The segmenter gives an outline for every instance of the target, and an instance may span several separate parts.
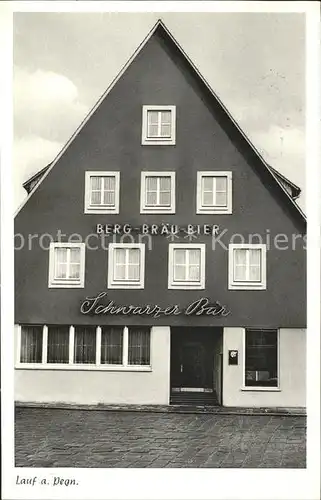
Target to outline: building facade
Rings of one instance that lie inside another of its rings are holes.
[[[164,25],[160,20],[56,159],[24,185],[30,194],[15,218],[15,397],[18,402],[88,404],[203,404],[251,407],[305,407],[306,343],[306,287],[305,218],[294,200],[301,190],[266,164]]]

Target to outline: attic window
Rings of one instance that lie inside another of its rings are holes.
[[[176,106],[149,106],[143,106],[142,123],[142,145],[175,145],[176,135]]]

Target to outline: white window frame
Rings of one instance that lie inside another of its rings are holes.
[[[85,203],[84,214],[119,214],[120,182],[120,171],[85,171]],[[115,204],[109,207],[102,205],[101,207],[96,205],[95,206],[91,205],[90,200],[91,195],[90,186],[90,181],[91,177],[115,177]]]
[[[278,382],[277,386],[273,387],[261,386],[246,386],[245,383],[246,361],[246,330],[244,327],[243,332],[243,340],[242,344],[243,348],[242,365],[242,384],[241,391],[254,392],[256,391],[261,392],[281,392],[280,377],[280,329],[275,329],[277,332],[277,378]]]
[[[152,371],[152,357],[153,353],[152,349],[153,341],[153,326],[146,326],[150,328],[150,365],[132,365],[128,364],[128,339],[129,327],[123,325],[123,341],[122,364],[109,364],[101,363],[101,326],[96,326],[96,356],[95,363],[88,364],[74,363],[74,351],[75,329],[74,325],[69,326],[69,363],[47,363],[48,335],[48,325],[36,325],[42,326],[43,330],[42,359],[41,363],[24,363],[20,362],[21,339],[21,330],[22,325],[16,325],[17,333],[17,344],[15,369],[62,370],[93,371],[133,371],[148,372]]]
[[[85,243],[71,243],[51,242],[49,250],[49,265],[48,288],[84,288],[85,280]],[[56,248],[80,248],[80,276],[79,280],[55,279],[54,275],[55,253]]]
[[[144,289],[145,273],[145,244],[141,243],[110,243],[108,247],[108,274],[107,285],[108,289]],[[115,260],[114,256],[114,252],[116,248],[129,249],[133,249],[135,248],[140,250],[140,279],[137,281],[131,281],[127,280],[122,281],[113,279],[114,271]]]
[[[167,171],[150,171],[142,171],[141,174],[141,182],[140,205],[140,213],[145,214],[150,214],[157,213],[162,214],[164,213],[175,214],[175,205],[176,191],[175,187],[176,181],[176,176],[175,172],[171,171],[165,172]],[[165,177],[170,177],[171,181],[171,202],[169,206],[160,206],[162,205],[148,206],[146,204],[146,181],[147,177],[158,177],[156,178]]]
[[[142,145],[176,145],[176,106],[172,105],[143,105],[142,110]],[[171,136],[167,138],[168,137],[156,137],[148,138],[148,111],[171,111]]]
[[[196,197],[197,201],[196,214],[232,214],[232,171],[197,171],[197,190]],[[202,204],[202,179],[205,177],[226,177],[227,181],[227,206],[206,206]]]
[[[168,257],[168,289],[186,289],[184,290],[194,289],[196,290],[205,289],[205,268],[206,244],[187,244],[182,243],[180,244],[169,244]],[[199,249],[201,253],[200,272],[200,282],[190,281],[174,281],[174,251],[177,249],[187,250],[194,249]]]
[[[266,290],[267,286],[266,279],[266,244],[229,244],[228,261],[228,288],[231,290]],[[245,281],[234,281],[234,250],[237,249],[257,249],[261,250],[261,280],[257,282]]]

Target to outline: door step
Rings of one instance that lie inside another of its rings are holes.
[[[170,398],[170,405],[179,405],[200,406],[220,406],[215,392],[172,392]]]

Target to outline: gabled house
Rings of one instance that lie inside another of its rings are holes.
[[[20,242],[15,251],[15,333],[16,345],[15,396],[17,401],[37,403],[104,404],[203,404],[251,407],[305,407],[306,291],[305,217],[295,201],[301,190],[266,163],[162,22],[158,21],[145,40],[54,161],[24,184],[29,195],[15,217],[15,232]]]

